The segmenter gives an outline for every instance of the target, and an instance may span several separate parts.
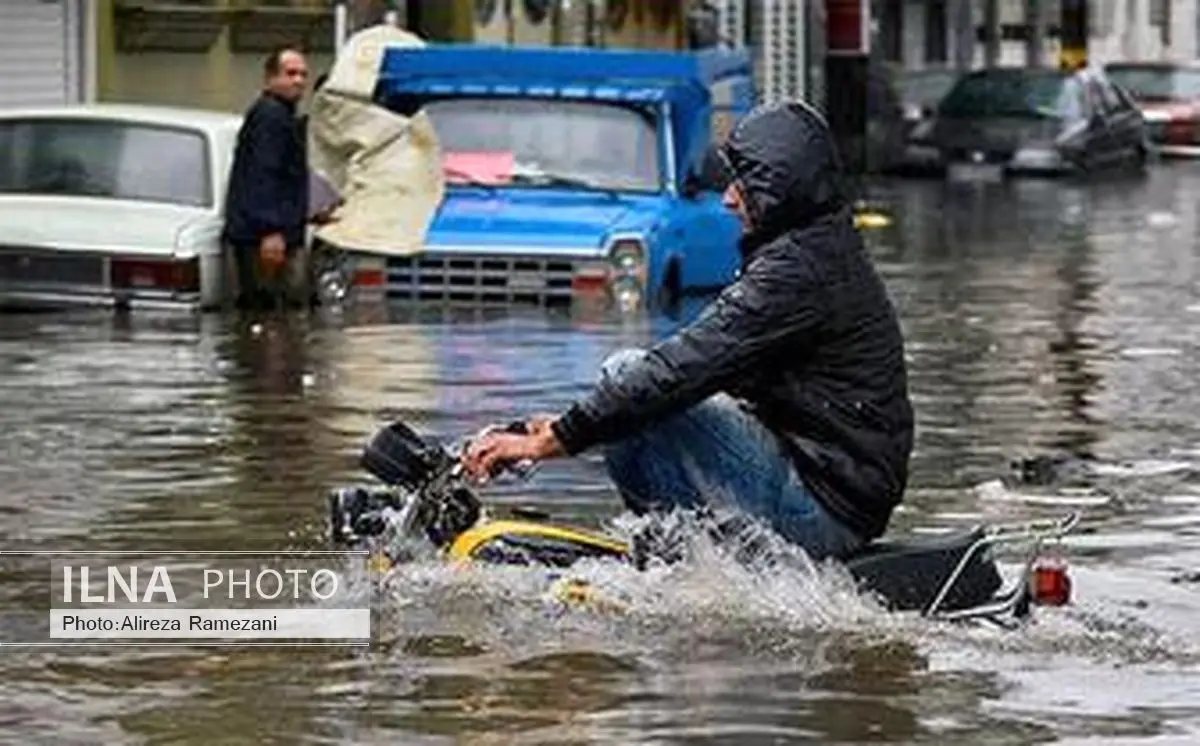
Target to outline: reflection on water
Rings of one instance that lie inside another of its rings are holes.
[[[896,519],[896,530],[924,530],[978,521],[1057,515],[1070,506],[1086,509],[1088,530],[1071,539],[1077,602],[1020,633],[937,627],[883,614],[829,569],[768,573],[704,554],[693,564],[645,574],[597,565],[580,571],[631,605],[624,617],[565,612],[549,601],[544,577],[510,569],[451,570],[432,564],[403,568],[392,581],[379,648],[366,652],[331,650],[209,649],[15,650],[0,663],[0,733],[11,742],[332,743],[520,742],[537,743],[765,742],[1128,743],[1165,736],[1200,738],[1200,582],[1200,412],[1196,397],[1200,280],[1195,194],[1200,171],[1185,165],[1156,169],[1149,179],[1090,187],[1034,181],[971,190],[909,181],[880,186],[898,219],[870,239],[907,328],[918,436],[910,495]],[[394,417],[449,437],[535,410],[558,410],[586,388],[606,354],[662,335],[700,308],[697,301],[676,318],[615,319],[601,314],[392,308],[249,321],[76,313],[0,317],[0,423],[5,433],[0,532],[5,547],[120,549],[175,551],[323,547],[323,490],[357,478],[357,449],[374,428]],[[622,529],[599,461],[587,457],[548,466],[528,485],[499,485],[488,495],[498,503],[536,503],[569,520]],[[30,563],[9,556],[0,563],[0,599],[10,611],[42,612],[45,580]],[[1013,460],[1061,456],[1043,484],[1019,483]]]

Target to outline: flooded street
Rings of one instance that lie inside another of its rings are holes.
[[[595,568],[593,579],[634,600],[626,616],[557,612],[530,571],[413,566],[396,577],[380,646],[362,649],[12,648],[0,656],[0,737],[6,743],[325,743],[734,743],[1179,744],[1200,742],[1200,284],[1200,165],[1165,163],[1144,179],[1089,186],[1043,181],[971,188],[912,181],[880,186],[875,195],[897,215],[894,226],[870,233],[875,253],[904,319],[918,432],[909,494],[893,530],[926,530],[1085,511],[1083,529],[1069,540],[1075,603],[1063,609],[1039,609],[1033,626],[1020,631],[932,624],[883,613],[823,575],[773,575],[712,558],[657,573]],[[450,437],[535,411],[558,411],[589,384],[607,353],[661,336],[673,320],[573,317],[534,311],[417,315],[397,309],[368,319],[274,319],[253,330],[229,318],[178,319],[87,313],[0,317],[1,536],[3,549],[158,551],[183,563],[182,551],[324,549],[325,490],[361,478],[356,459],[364,438],[392,417]],[[529,484],[499,485],[485,495],[499,504],[532,503],[568,520],[604,526],[619,510],[597,458],[548,463]],[[32,563],[1,558],[0,608],[45,614],[48,579]],[[1038,456],[1071,457],[1049,484],[1022,484],[1011,462]]]

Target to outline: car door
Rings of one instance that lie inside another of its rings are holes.
[[[1099,81],[1113,136],[1114,144],[1117,149],[1119,159],[1123,161],[1135,161],[1142,157],[1145,145],[1144,119],[1139,109],[1111,80],[1101,77]]]
[[[1102,86],[1097,78],[1089,74],[1083,78],[1088,114],[1087,140],[1088,160],[1093,171],[1111,167],[1120,156],[1118,141],[1113,127],[1110,113],[1106,105]]]
[[[1062,156],[1078,168],[1085,171],[1091,170],[1094,166],[1090,144],[1093,134],[1090,126],[1091,110],[1086,89],[1079,76],[1073,76],[1064,81],[1064,89],[1060,99],[1059,118],[1062,127],[1056,138],[1056,146]]]
[[[713,290],[733,281],[740,266],[741,255],[739,243],[741,227],[737,217],[722,205],[722,193],[709,189],[703,189],[674,200],[667,230],[660,231],[667,255],[681,260],[681,281],[684,288]]]

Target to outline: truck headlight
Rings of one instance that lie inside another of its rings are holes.
[[[614,278],[631,278],[644,285],[646,281],[647,267],[645,245],[640,239],[630,238],[622,238],[613,242],[608,251],[609,260]]]
[[[614,297],[622,308],[632,308],[640,306],[645,295],[648,275],[648,266],[646,246],[640,238],[630,237],[622,237],[612,241],[608,251],[610,279],[610,288]]]

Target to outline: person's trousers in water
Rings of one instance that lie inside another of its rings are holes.
[[[312,284],[309,277],[310,253],[305,246],[287,246],[285,264],[269,272],[261,263],[259,245],[226,245],[225,250],[228,299],[240,310],[268,310],[282,307],[301,308],[309,306],[312,301]]]
[[[803,548],[814,559],[846,557],[864,545],[864,540],[828,513],[805,484],[778,437],[728,395],[718,394],[685,411],[605,448],[605,461],[608,473],[630,509],[640,513],[648,509],[695,508],[704,506],[731,508],[765,522],[786,539]],[[600,386],[611,385],[622,367],[645,353],[634,349],[619,351],[608,358],[602,366]]]

